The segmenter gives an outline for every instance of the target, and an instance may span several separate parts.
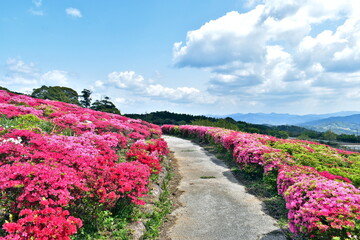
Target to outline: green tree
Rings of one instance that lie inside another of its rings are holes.
[[[306,132],[304,132],[300,134],[297,138],[297,139],[304,140],[310,140],[311,139]]]
[[[33,91],[31,95],[31,97],[42,99],[46,99],[59,101],[73,104],[80,105],[80,104],[78,100],[78,93],[74,90],[70,88],[65,87],[53,86],[44,86],[44,84],[41,88],[33,89]]]
[[[285,139],[289,138],[289,136],[288,132],[281,130],[282,131],[278,131],[276,135],[276,137],[280,138]]]
[[[90,108],[92,99],[91,98],[92,91],[88,90],[89,89],[85,89],[81,92],[82,94],[81,96],[80,94],[81,101],[80,99],[80,103],[83,107],[87,108]]]
[[[111,113],[117,114],[121,114],[119,110],[116,107],[110,100],[110,98],[106,96],[104,99],[100,100],[96,100],[91,106],[90,108],[94,110]]]
[[[247,129],[246,132],[253,133],[260,133],[260,130],[259,129],[254,127],[251,127]]]
[[[346,134],[341,134],[337,136],[337,140],[345,142],[349,142],[356,143],[357,141],[357,136],[354,134],[350,135]]]
[[[23,93],[15,92],[8,89],[4,87],[0,86],[0,90],[4,90],[11,93],[22,95],[25,95]]]
[[[323,136],[325,140],[329,140],[332,141],[337,139],[337,135],[333,132],[330,130],[326,130],[328,131],[324,132]]]

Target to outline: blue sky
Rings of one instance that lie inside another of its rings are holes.
[[[119,0],[96,1],[92,0],[2,0],[0,4],[0,86],[26,93],[42,85],[71,87],[79,92],[85,88],[93,90],[93,99],[109,96],[123,113],[142,113],[160,110],[197,114],[223,114],[241,112],[272,112],[302,114],[315,113],[325,113],[348,110],[360,110],[360,4],[358,0],[258,0],[243,1],[239,0],[142,0],[127,1]]]

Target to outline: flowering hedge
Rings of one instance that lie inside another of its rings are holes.
[[[162,129],[164,133],[196,138],[220,145],[231,153],[234,160],[240,167],[253,166],[261,166],[264,174],[273,173],[277,174],[277,191],[285,200],[288,211],[289,227],[293,233],[306,235],[307,237],[319,239],[344,239],[360,237],[360,192],[358,188],[360,184],[360,154],[353,152],[338,150],[325,145],[307,141],[278,139],[267,135],[252,134],[212,127],[182,125],[184,126],[164,125]]]
[[[130,119],[119,115],[95,111],[70,104],[48,100],[36,99],[26,96],[0,91],[0,186],[1,216],[7,216],[3,228],[7,235],[0,237],[0,239],[69,239],[83,224],[82,217],[89,209],[93,213],[113,208],[120,198],[128,199],[136,204],[145,204],[141,198],[147,194],[150,175],[159,173],[162,169],[161,165],[162,157],[168,153],[166,142],[160,138],[161,130],[159,126],[139,120]]]

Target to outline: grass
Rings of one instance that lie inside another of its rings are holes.
[[[160,234],[160,228],[167,214],[171,213],[172,207],[172,202],[169,197],[171,193],[168,188],[168,184],[171,178],[172,178],[172,174],[171,173],[166,176],[162,186],[163,191],[160,196],[159,200],[155,205],[156,207],[154,211],[146,217],[146,218],[150,219],[146,222],[145,226],[147,231],[142,238],[143,239],[157,239]]]
[[[204,179],[212,179],[217,177],[214,176],[202,176],[199,178]]]
[[[197,150],[195,150],[181,150],[181,152],[193,152]]]

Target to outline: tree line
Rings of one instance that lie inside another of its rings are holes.
[[[271,126],[269,125],[253,124],[241,121],[236,121],[229,117],[220,119],[204,116],[199,116],[188,114],[181,114],[164,111],[159,111],[143,114],[125,114],[127,117],[145,120],[145,121],[160,125],[166,124],[181,125],[194,125],[218,127],[239,131],[269,135],[281,138],[296,138],[304,140],[310,140],[327,141],[336,141],[349,142],[354,143],[359,142],[359,136],[343,134],[338,135],[331,131],[321,132],[316,131],[297,126],[289,125]]]
[[[59,101],[73,104],[99,111],[117,114],[121,114],[120,110],[111,102],[109,97],[105,96],[101,100],[97,100],[93,102],[91,96],[93,92],[87,89],[82,90],[80,95],[74,90],[70,88],[66,87],[54,86],[42,86],[42,87],[34,89],[31,95],[31,97],[42,99],[46,99]]]
[[[288,125],[274,126],[247,123],[242,121],[236,121],[229,117],[221,119],[199,115],[173,113],[168,111],[159,111],[143,114],[125,114],[125,116],[136,119],[141,119],[145,121],[159,125],[169,124],[178,125],[184,125],[188,124],[195,125],[219,127],[239,131],[263,134],[274,136],[280,138],[296,138],[305,140],[332,141],[337,141],[355,143],[360,142],[359,136],[344,134],[336,134],[329,130],[325,132],[319,132],[301,127]],[[99,111],[117,114],[121,114],[120,110],[111,102],[110,98],[106,96],[99,100],[92,101],[92,91],[87,89],[82,90],[81,95],[71,88],[56,86],[41,86],[43,87],[33,89],[31,97],[45,99],[60,101],[77,105]],[[11,91],[6,88],[0,86],[0,90],[4,90],[18,94],[22,94]]]

